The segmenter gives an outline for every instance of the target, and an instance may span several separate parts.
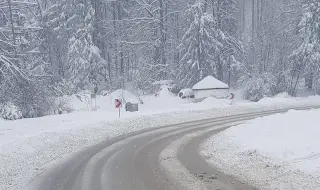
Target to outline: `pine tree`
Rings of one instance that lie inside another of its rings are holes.
[[[306,86],[310,89],[312,89],[315,77],[315,76],[319,76],[320,68],[320,2],[317,0],[303,0],[303,9],[304,13],[299,23],[298,28],[299,34],[302,40],[300,46],[293,52],[291,57],[293,62],[292,71],[293,76],[296,78],[297,83],[300,77],[304,77],[306,82]],[[293,92],[295,91],[296,85],[293,88]]]
[[[194,84],[201,79],[209,75],[217,75],[217,67],[216,63],[217,59],[216,55],[220,50],[224,46],[218,41],[218,37],[222,35],[219,32],[215,27],[216,23],[212,16],[205,12],[205,4],[202,2],[197,2],[196,4],[192,5],[188,11],[191,21],[189,27],[183,37],[182,42],[179,47],[181,50],[182,57],[179,63],[178,68],[178,73],[177,78],[179,82],[183,85],[189,86]]]
[[[217,33],[220,34],[217,38],[223,44],[223,48],[218,52],[218,61],[217,59],[218,74],[217,76],[219,80],[223,80],[228,81],[229,85],[231,82],[231,75],[236,76],[235,72],[237,72],[240,70],[234,70],[236,64],[237,65],[242,64],[242,60],[244,49],[243,51],[242,42],[237,38],[238,32],[238,0],[219,0],[217,1],[211,1],[212,14],[216,22]],[[224,75],[227,74],[228,78],[226,80]]]
[[[100,51],[93,42],[93,38],[95,13],[90,0],[61,0],[50,6],[45,15],[46,21],[49,31],[52,35],[47,35],[48,41],[52,41],[51,53],[54,57],[55,65],[56,74],[63,79],[69,81],[73,81],[73,91],[84,89],[91,89],[94,87],[98,87],[101,80],[102,69],[105,67],[105,60],[100,55]]]
[[[72,36],[69,40],[68,45],[67,71],[69,80],[73,80],[77,87],[84,89],[87,88],[91,89],[94,87],[98,87],[100,81],[102,81],[99,75],[103,66],[104,66],[105,62],[100,55],[100,51],[93,43],[92,37],[93,33],[94,10],[91,5],[89,1],[84,1],[82,5],[80,5],[78,10],[74,11],[77,13],[74,17],[78,17],[76,24],[77,30]]]
[[[45,38],[43,46],[47,51],[49,55],[49,59],[52,66],[52,72],[55,77],[55,81],[59,81],[65,78],[66,73],[66,69],[68,46],[68,41],[71,37],[71,35],[75,33],[76,29],[76,25],[77,19],[74,9],[80,7],[81,5],[77,6],[78,0],[59,0],[47,4],[43,14],[43,21],[45,29]]]

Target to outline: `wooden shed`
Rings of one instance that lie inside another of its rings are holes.
[[[208,76],[206,77],[193,86],[192,90],[194,91],[194,95],[196,99],[203,99],[209,97],[222,98],[226,98],[230,94],[229,90],[229,86],[221,81],[217,79],[212,76]]]

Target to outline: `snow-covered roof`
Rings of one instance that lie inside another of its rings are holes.
[[[206,77],[202,80],[196,84],[194,85],[192,89],[195,90],[213,89],[228,89],[229,87],[228,85],[215,78],[212,76],[208,76]]]

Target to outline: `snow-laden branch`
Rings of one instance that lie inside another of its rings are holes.
[[[122,40],[121,43],[125,44],[134,45],[141,45],[148,44],[152,44],[155,42],[148,41],[144,41],[134,42],[126,41]]]
[[[28,27],[22,26],[14,26],[14,29],[16,33],[22,33],[27,30],[31,30],[35,31],[42,30],[42,28],[40,27],[36,27],[26,26]],[[11,32],[12,30],[12,28],[10,27],[0,27],[0,32]]]
[[[23,79],[29,80],[28,75],[24,72],[9,59],[5,56],[4,55],[0,55],[0,63],[2,63],[0,68],[3,74],[6,75],[11,74],[15,76],[20,75],[20,77],[25,78]],[[3,70],[7,69],[10,72],[8,73],[7,73]]]
[[[15,8],[23,8],[31,6],[38,6],[38,4],[36,3],[25,1],[13,1],[15,0],[11,1],[11,6]],[[9,7],[8,3],[7,1],[3,1],[1,2],[0,3],[0,9],[5,9]]]

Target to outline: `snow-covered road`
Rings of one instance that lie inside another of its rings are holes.
[[[226,117],[220,117],[204,120],[173,125],[165,126],[118,137],[88,148],[62,163],[56,165],[37,178],[27,189],[40,190],[63,190],[67,189],[88,190],[92,189],[113,190],[125,189],[136,190],[147,190],[151,189],[155,190],[170,189],[192,190],[197,189],[227,189],[244,190],[255,189],[246,184],[242,184],[232,177],[225,175],[214,168],[209,166],[198,154],[198,146],[205,137],[209,134],[215,134],[226,128],[260,116],[272,114],[285,111],[286,110],[279,110],[267,112],[258,112],[246,114],[239,114]]]
[[[129,114],[120,119],[115,119],[116,114],[112,117],[110,112],[99,111],[95,112],[75,112],[70,114],[57,116],[51,116],[33,119],[26,119],[14,121],[6,121],[0,120],[0,189],[12,190],[13,189],[19,189],[28,183],[32,179],[43,171],[53,163],[58,161],[90,146],[111,138],[124,134],[151,128],[191,121],[231,115],[239,113],[257,112],[259,111],[292,107],[297,106],[307,106],[320,105],[320,101],[319,97],[301,99],[284,101],[270,101],[253,104],[249,103],[233,106],[226,106],[219,108],[213,106],[207,105],[196,104],[189,107],[185,106],[181,106],[177,109],[166,110],[155,113],[153,111],[140,113]]]

